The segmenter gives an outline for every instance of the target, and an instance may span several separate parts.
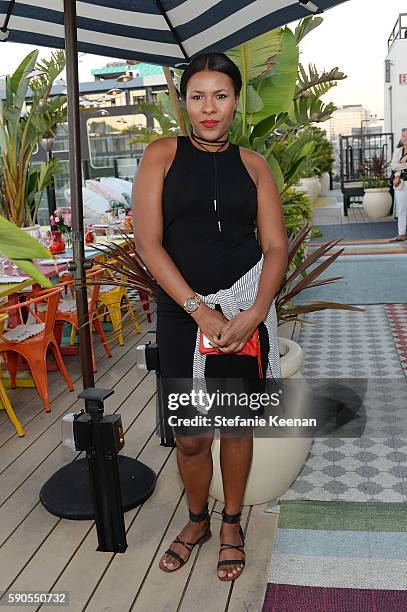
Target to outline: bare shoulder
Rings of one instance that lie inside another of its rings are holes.
[[[259,180],[265,173],[269,174],[270,169],[268,164],[264,157],[255,151],[248,149],[244,147],[239,147],[242,160],[245,165],[247,169],[255,180],[256,184],[257,184]]]
[[[143,169],[143,172],[148,169],[152,171],[161,173],[165,175],[171,165],[176,153],[177,145],[177,137],[164,137],[153,141],[154,142],[149,143],[144,152],[140,165]]]
[[[175,153],[177,145],[177,137],[164,137],[153,141],[154,142],[149,143],[145,150],[143,157],[147,157],[151,159],[164,159],[170,155]]]

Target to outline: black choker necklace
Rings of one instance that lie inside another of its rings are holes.
[[[214,175],[214,189],[213,204],[217,219],[217,223],[219,232],[222,232],[219,203],[219,185],[218,174],[217,153],[229,142],[228,137],[224,140],[210,141],[205,139],[198,136],[192,131],[190,137],[194,141],[207,152],[212,154],[211,156],[213,161]],[[203,143],[218,147],[214,152],[206,148]]]
[[[192,131],[190,136],[192,140],[193,140],[208,152],[212,152],[214,151],[209,151],[204,145],[204,143],[208,145],[216,146],[218,147],[216,151],[217,152],[222,148],[229,142],[227,137],[225,140],[223,140],[211,141],[198,136]]]

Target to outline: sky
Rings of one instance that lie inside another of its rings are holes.
[[[301,60],[304,64],[315,63],[319,70],[337,67],[348,75],[347,79],[338,83],[337,87],[333,88],[325,98],[325,101],[332,100],[336,105],[353,104],[361,104],[378,117],[383,117],[383,96],[384,62],[387,51],[387,39],[400,13],[407,11],[406,0],[349,0],[327,11],[322,25],[308,35],[301,45]],[[0,75],[4,75],[16,67],[21,60],[33,47],[26,45],[6,43],[0,45]],[[87,54],[80,57],[80,80],[85,81],[93,80],[90,69],[102,66],[111,59]],[[47,55],[49,50],[43,49],[42,54]],[[7,44],[7,53],[3,52]]]

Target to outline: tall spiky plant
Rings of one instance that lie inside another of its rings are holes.
[[[65,66],[65,60],[63,51],[55,51],[49,59],[37,63],[39,51],[35,50],[25,57],[14,73],[6,77],[6,99],[0,103],[0,213],[18,226],[29,226],[36,222],[39,205],[45,188],[51,183],[53,175],[63,170],[56,158],[36,165],[31,162],[41,138],[48,138],[53,135],[56,124],[64,121],[66,117],[66,96],[50,97],[52,85]],[[31,91],[31,100],[24,110],[29,87]]]
[[[329,301],[318,301],[302,304],[293,304],[293,300],[306,289],[331,284],[344,278],[340,276],[316,280],[343,252],[343,247],[332,254],[332,249],[338,245],[342,239],[328,241],[296,263],[296,255],[306,244],[312,230],[307,224],[301,230],[290,236],[288,248],[288,266],[286,274],[275,297],[278,323],[294,321],[305,322],[300,316],[304,314],[329,309],[356,311],[363,311],[364,309],[341,303]]]

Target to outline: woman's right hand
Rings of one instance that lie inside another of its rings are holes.
[[[398,187],[400,184],[401,180],[400,176],[395,176],[393,182],[394,187]]]
[[[227,320],[223,313],[215,309],[210,308],[205,304],[201,302],[196,311],[191,314],[200,329],[207,338],[211,341],[216,337],[219,339],[222,329]]]

